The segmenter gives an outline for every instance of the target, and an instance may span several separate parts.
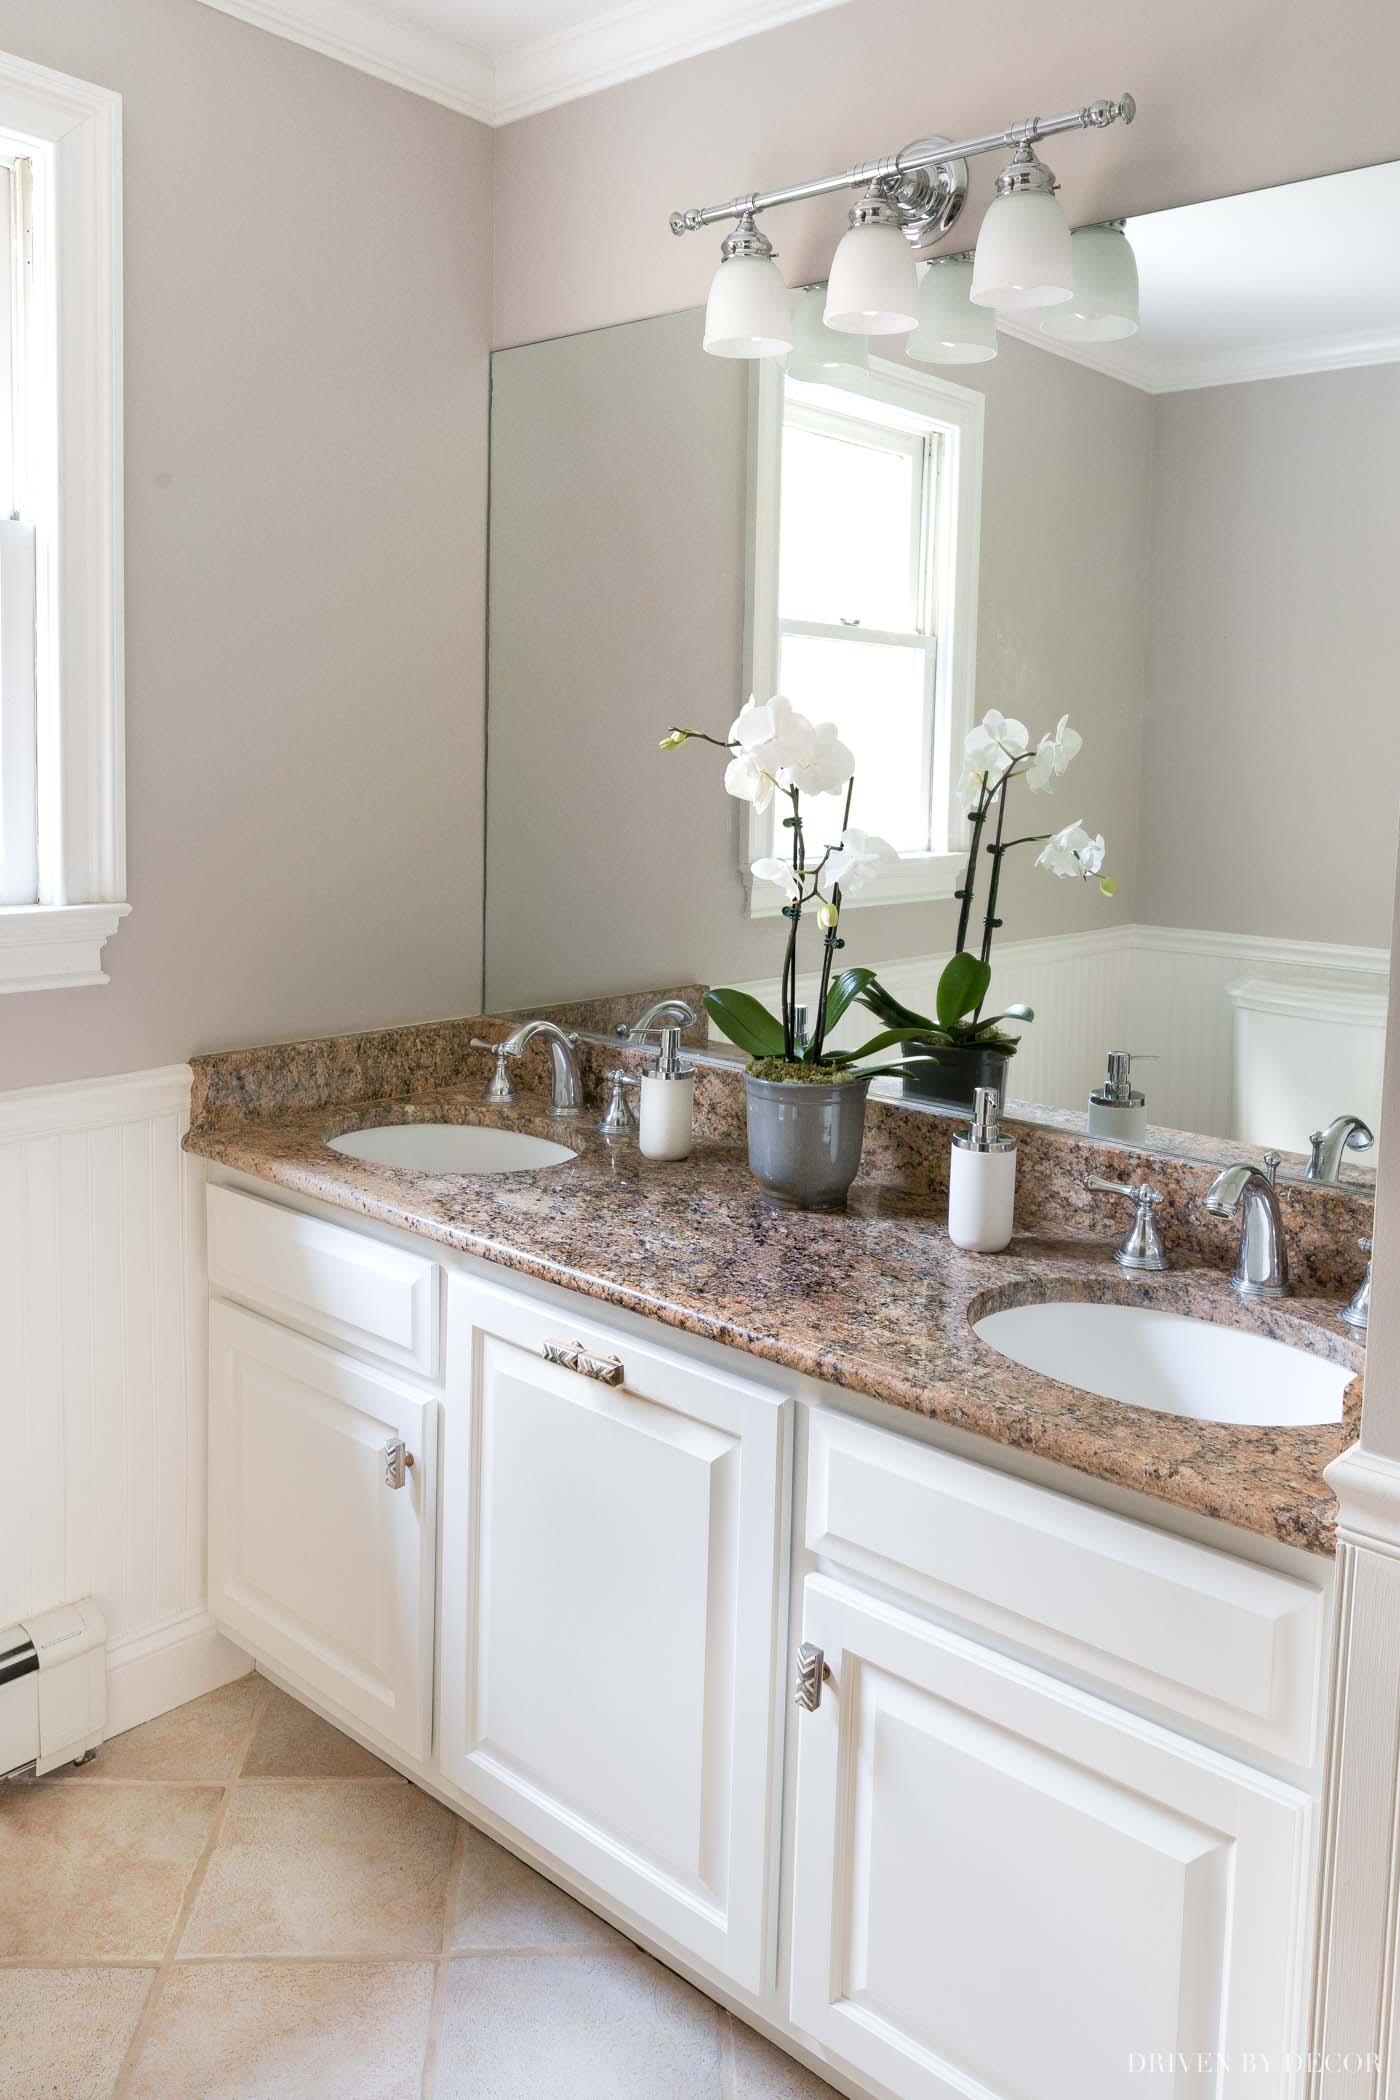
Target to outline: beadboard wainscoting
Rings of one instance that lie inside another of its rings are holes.
[[[1323,1010],[1331,997],[1350,1029],[1363,1025],[1356,1012],[1371,994],[1377,1002],[1373,1026],[1382,1034],[1390,958],[1385,950],[1134,924],[1095,932],[997,944],[989,1003],[991,1012],[1009,1002],[1028,1003],[1039,1018],[1024,1027],[1012,1077],[1014,1097],[1064,1108],[1083,1108],[1090,1089],[1102,1082],[1107,1050],[1119,1047],[1158,1055],[1139,1075],[1155,1125],[1222,1137],[1235,1135],[1235,1007],[1229,991],[1244,980],[1288,986]],[[919,956],[880,964],[880,979],[895,998],[921,1012],[930,1012],[934,983],[947,956]],[[874,1020],[860,1009],[844,1017],[834,1040],[852,1046],[874,1031]],[[756,980],[738,988],[776,1004],[776,981]],[[798,997],[815,1008],[819,979],[814,971],[800,979]],[[847,953],[859,959],[859,941],[852,936]],[[1353,1101],[1337,1101],[1336,1111],[1358,1107]]]
[[[109,1733],[118,1732],[244,1672],[248,1659],[214,1629],[205,1612],[206,1345],[201,1168],[180,1149],[189,1111],[190,1068],[179,1066],[0,1095],[0,1525],[0,1624],[92,1593],[106,1619],[109,1641]]]

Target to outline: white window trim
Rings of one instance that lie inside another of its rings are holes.
[[[55,214],[52,282],[35,284],[36,306],[56,333],[56,398],[47,409],[57,437],[47,447],[51,467],[34,493],[38,611],[36,661],[40,689],[38,902],[0,906],[0,992],[106,982],[101,949],[126,913],[124,753],[121,160],[121,97],[114,92],[0,52],[0,134],[48,170]]]
[[[817,402],[829,391],[829,405],[839,410],[841,395],[855,395],[907,412],[939,429],[944,448],[936,488],[934,601],[939,610],[935,667],[935,792],[947,805],[949,838],[960,837],[964,821],[955,793],[958,769],[953,760],[974,720],[984,401],[980,392],[873,357],[868,374],[849,374],[837,392],[802,384],[803,397]],[[780,636],[778,613],[778,554],[784,373],[776,360],[757,360],[750,416],[749,588],[745,650],[749,689],[762,698],[777,690]],[[908,855],[849,911],[952,897],[963,875],[965,852]],[[751,863],[772,848],[766,821],[746,806],[739,811],[738,858],[749,918],[778,916],[783,900],[775,885],[752,881]]]

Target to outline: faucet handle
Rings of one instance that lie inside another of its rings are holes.
[[[627,1096],[626,1089],[640,1085],[639,1077],[625,1068],[615,1068],[606,1073],[605,1082],[609,1090],[605,1111],[597,1126],[600,1132],[607,1136],[630,1136],[638,1131],[638,1121]]]
[[[1262,1169],[1264,1177],[1271,1188],[1275,1188],[1277,1174],[1282,1158],[1281,1154],[1271,1151],[1264,1155]]]
[[[1155,1213],[1165,1202],[1163,1193],[1147,1181],[1137,1186],[1115,1183],[1085,1172],[1082,1178],[1082,1185],[1090,1191],[1121,1196],[1135,1204],[1135,1217],[1130,1230],[1113,1257],[1118,1265],[1128,1270],[1158,1272],[1165,1271],[1170,1265]]]
[[[515,1098],[515,1090],[511,1086],[506,1062],[513,1054],[506,1041],[495,1043],[478,1038],[471,1038],[469,1043],[472,1048],[489,1052],[495,1057],[495,1064],[492,1076],[487,1088],[485,1097],[488,1102],[499,1104],[510,1102]]]

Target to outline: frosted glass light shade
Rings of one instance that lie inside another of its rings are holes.
[[[758,358],[783,355],[792,347],[792,316],[790,294],[776,263],[769,257],[737,255],[722,259],[712,283],[706,310],[703,347],[709,354],[733,358]]]
[[[970,295],[972,303],[1010,313],[1030,311],[1068,301],[1073,289],[1072,245],[1069,227],[1055,195],[1044,191],[997,196],[984,218],[976,248]]]
[[[859,337],[829,329],[824,321],[825,288],[814,285],[798,292],[793,301],[793,348],[787,364],[788,377],[822,383],[852,371],[866,371],[869,367],[869,352],[865,341]]]
[[[913,253],[898,226],[869,223],[850,228],[840,241],[832,261],[824,313],[825,327],[842,333],[875,336],[903,333],[915,327],[918,283]]]
[[[1139,321],[1139,284],[1134,252],[1124,233],[1113,226],[1099,224],[1080,228],[1072,235],[1073,287],[1070,301],[1049,311],[1040,323],[1043,334],[1064,341],[1103,342],[1123,339],[1137,332]]]
[[[970,258],[955,257],[931,263],[919,287],[917,327],[905,346],[906,356],[917,362],[931,364],[967,364],[990,360],[997,355],[994,309],[971,305],[969,294],[973,267]]]

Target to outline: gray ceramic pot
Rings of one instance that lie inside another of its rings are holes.
[[[869,1079],[857,1079],[828,1085],[759,1079],[745,1074],[749,1167],[769,1201],[782,1207],[814,1211],[844,1211],[849,1189],[860,1166]]]

